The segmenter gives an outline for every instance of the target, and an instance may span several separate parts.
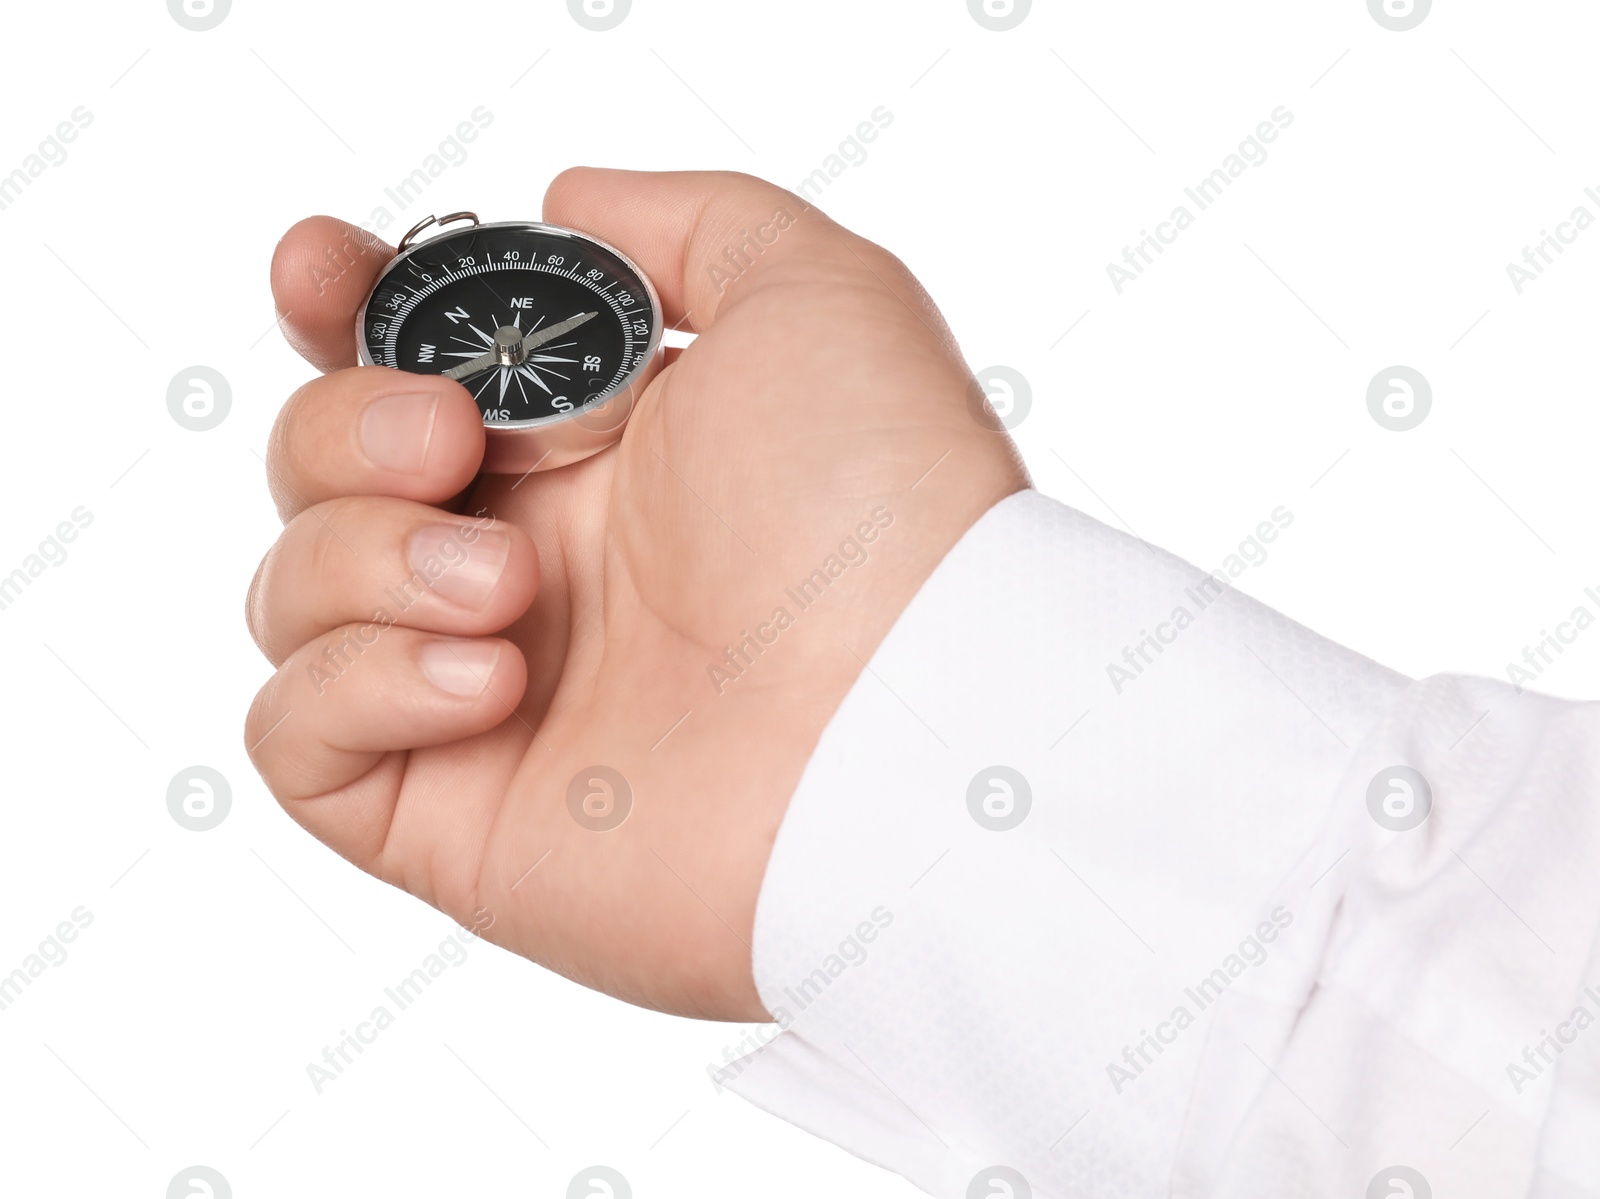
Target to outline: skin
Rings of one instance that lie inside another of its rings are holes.
[[[628,253],[658,286],[668,323],[699,334],[649,386],[619,443],[586,461],[522,478],[478,474],[485,433],[468,391],[452,381],[354,365],[353,317],[392,250],[328,216],[302,220],[280,242],[271,267],[275,301],[291,344],[322,373],[288,399],[270,439],[267,477],[286,529],[262,561],[246,601],[250,631],[275,668],[246,718],[246,746],[268,786],[294,820],[360,868],[409,892],[505,947],[594,988],[669,1013],[742,1021],[768,1019],[753,983],[750,944],[760,882],[787,804],[827,722],[917,588],[986,509],[1029,483],[1009,438],[975,413],[973,377],[932,302],[901,263],[792,195],[746,175],[573,169],[556,178],[544,199],[543,220],[592,233]],[[610,832],[587,829],[568,811],[568,785],[599,765],[621,772],[632,794],[628,818]],[[854,537],[866,553],[803,612],[786,594]],[[730,670],[723,653],[785,606],[795,620],[742,671]],[[741,271],[724,254],[781,211],[789,225]],[[417,576],[407,549],[433,529],[451,537],[433,563],[452,562],[440,577]],[[878,508],[893,516],[870,545],[857,532]]]

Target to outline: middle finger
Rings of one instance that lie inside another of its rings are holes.
[[[531,539],[518,527],[492,519],[463,517],[408,500],[380,497],[348,497],[313,505],[291,520],[259,567],[247,600],[247,621],[257,643],[275,666],[311,639],[349,622],[379,620],[422,630],[464,636],[478,636],[502,630],[526,610],[538,587],[538,561]]]

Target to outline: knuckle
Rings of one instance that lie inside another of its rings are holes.
[[[260,771],[263,761],[262,748],[266,734],[272,727],[279,689],[280,674],[275,674],[258,690],[249,707],[244,724],[245,743],[247,755]],[[261,773],[270,790],[276,791],[273,781],[265,771]]]
[[[358,497],[343,497],[317,503],[296,516],[290,527],[300,548],[298,565],[300,577],[297,582],[314,594],[330,587],[345,575],[348,559],[355,551],[339,530],[341,526],[348,528],[357,521],[362,503]]]
[[[278,414],[268,438],[265,459],[268,487],[281,518],[286,524],[305,507],[294,481],[302,477],[302,465],[299,447],[303,440],[298,434],[310,406],[303,401],[310,384],[305,384],[292,393]]]
[[[266,637],[267,620],[263,596],[263,579],[274,551],[269,549],[258,564],[247,590],[245,600],[245,620],[248,631],[258,648],[271,659],[271,655]]]
[[[246,621],[254,641],[270,661],[279,666],[297,648],[290,631],[325,609],[327,597],[339,594],[349,573],[349,558],[355,550],[336,530],[351,523],[350,509],[359,502],[354,499],[337,499],[306,508],[290,518],[281,535],[262,558],[246,596]]]

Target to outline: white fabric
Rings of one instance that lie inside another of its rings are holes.
[[[825,731],[781,828],[759,901],[753,947],[761,997],[786,1031],[720,1075],[733,1091],[940,1196],[1269,1196],[1474,1195],[1562,1197],[1600,1193],[1600,841],[1597,710],[1470,678],[1410,681],[1318,636],[1189,565],[1030,491],[1000,502],[959,543],[908,607]],[[1417,770],[1433,792],[1427,819],[1403,832],[1381,825],[1368,806],[1372,779],[1398,765]],[[1005,811],[997,766],[1020,772],[1032,804],[1015,828],[984,828],[968,809],[971,781]]]

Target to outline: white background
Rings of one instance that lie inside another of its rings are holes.
[[[779,4],[642,0],[614,31],[586,31],[557,0],[466,5],[242,1],[210,32],[185,30],[158,1],[12,6],[0,98],[0,176],[13,170],[79,105],[93,121],[0,215],[0,312],[10,374],[0,460],[5,500],[0,575],[17,567],[77,507],[94,515],[69,552],[1,613],[7,782],[0,846],[0,975],[81,905],[94,921],[0,1018],[0,1126],[6,1194],[161,1196],[180,1167],[208,1163],[244,1195],[563,1195],[576,1170],[599,1161],[623,1171],[637,1196],[910,1195],[910,1186],[713,1090],[704,1069],[746,1030],[655,1016],[587,992],[486,944],[454,968],[318,1096],[305,1068],[450,932],[446,918],[353,870],[291,824],[256,779],[240,744],[244,710],[268,670],[244,630],[242,596],[276,529],[259,459],[279,403],[309,372],[277,334],[266,273],[273,244],[292,221],[318,211],[366,223],[385,205],[391,243],[419,216],[469,207],[488,219],[535,218],[546,181],[569,164],[748,170],[792,187],[881,105],[894,121],[818,200],[831,215],[901,254],[941,303],[973,366],[1010,365],[1031,381],[1033,408],[1015,431],[1040,489],[1211,568],[1279,504],[1295,522],[1239,586],[1314,628],[1413,676],[1455,669],[1497,675],[1600,582],[1594,539],[1596,227],[1518,296],[1505,268],[1600,185],[1593,122],[1594,5],[1444,2],[1411,32],[1386,31],[1360,1],[1214,4],[1040,3],[1015,31],[983,29],[960,0]],[[1140,277],[1117,295],[1105,270],[1280,105],[1294,116],[1275,144]],[[1368,381],[1394,363],[1415,367],[1433,384],[1433,411],[1411,432],[1386,431],[1366,411]],[[168,780],[199,763],[231,781],[233,810],[213,832],[186,832],[166,812]],[[168,382],[195,363],[223,372],[232,410],[215,430],[186,431],[167,413]],[[419,202],[401,210],[384,195],[480,105],[494,121]],[[1587,631],[1539,683],[1580,698],[1600,685],[1600,630]]]

